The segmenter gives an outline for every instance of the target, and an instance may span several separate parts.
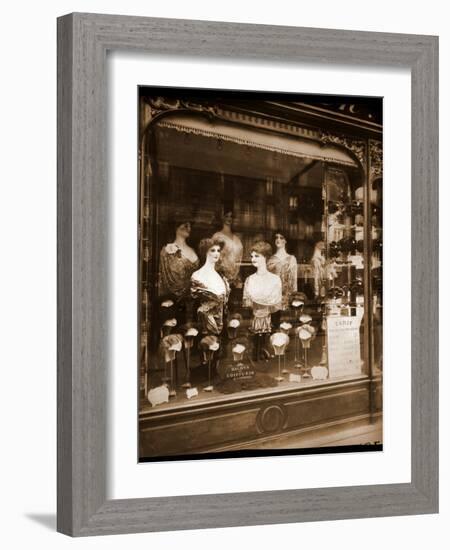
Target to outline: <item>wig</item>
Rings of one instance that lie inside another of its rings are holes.
[[[172,220],[169,222],[169,226],[170,234],[174,236],[176,236],[176,232],[179,227],[185,224],[189,223],[192,227],[193,223],[191,218],[190,216],[176,213]]]
[[[202,264],[206,261],[206,257],[209,250],[214,246],[219,246],[221,251],[222,251],[224,247],[224,243],[222,240],[215,238],[216,239],[210,238],[205,238],[200,241],[198,248],[199,257]]]
[[[272,255],[272,247],[268,242],[264,241],[258,241],[253,244],[251,248],[251,252],[255,252],[263,256],[267,259],[269,259]]]

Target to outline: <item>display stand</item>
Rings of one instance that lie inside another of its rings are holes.
[[[165,361],[164,366],[164,376],[162,380],[166,385],[169,381],[169,397],[176,397],[176,392],[174,384],[174,360],[176,360],[176,354],[182,349],[183,343],[183,339],[181,335],[175,334],[170,334],[163,337],[162,342],[162,346],[164,350],[164,357]],[[170,376],[167,376],[167,366],[168,362],[170,365]]]
[[[274,349],[275,356],[277,356],[278,362],[278,376],[274,378],[279,382],[283,381],[284,379],[281,372],[281,356],[285,356],[286,347],[289,341],[289,337],[284,332],[278,332],[273,334],[270,338],[271,343]]]
[[[173,364],[174,360],[172,358],[170,361],[170,376],[169,393],[169,397],[176,397],[176,391],[174,385],[174,377]]]
[[[209,350],[208,355],[207,361],[208,363],[208,384],[204,389],[204,391],[209,392],[213,391],[213,387],[211,379],[211,367],[212,359],[215,351]]]
[[[295,324],[299,324],[299,318],[303,312],[304,300],[294,299],[291,302],[291,306],[294,310],[294,316]],[[299,343],[297,337],[294,340],[294,365],[293,365],[295,369],[300,369],[304,366],[300,360],[300,356]]]
[[[315,331],[314,327],[310,323],[312,322],[312,318],[308,315],[304,315],[300,317],[301,326],[297,329],[298,338],[300,341],[303,349],[304,355],[304,363],[302,369],[302,378],[311,378],[310,369],[308,362],[308,349],[310,348],[312,339],[315,337]]]
[[[188,389],[191,387],[190,378],[191,373],[190,370],[190,362],[191,352],[195,338],[198,334],[198,329],[191,327],[186,330],[184,337],[185,359],[186,372],[185,373],[185,381],[182,385],[183,388]]]
[[[210,335],[203,338],[200,343],[200,349],[202,350],[205,363],[207,363],[208,367],[208,384],[203,390],[207,392],[212,392],[214,388],[212,382],[212,364],[214,357],[215,352],[220,348],[220,344],[218,338],[215,336]]]
[[[284,322],[280,324],[280,331],[285,334],[289,337],[289,332],[292,328],[292,324],[285,322]],[[290,372],[286,367],[286,354],[284,354],[283,357],[283,367],[282,374],[289,374]],[[294,343],[295,345],[295,341],[294,339]]]

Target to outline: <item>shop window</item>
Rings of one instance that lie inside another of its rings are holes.
[[[144,294],[146,339],[141,339],[143,368],[141,406],[165,411],[177,406],[193,407],[226,397],[258,396],[305,387],[315,387],[334,381],[367,376],[371,359],[381,369],[382,245],[381,224],[381,182],[372,185],[371,232],[367,236],[363,193],[365,175],[360,164],[340,150],[319,148],[314,141],[287,139],[271,151],[266,134],[249,127],[223,124],[221,139],[214,136],[218,123],[210,127],[204,117],[166,118],[152,127],[152,150],[147,161],[159,167],[147,181],[143,216],[146,220],[142,260],[142,280],[147,285]],[[375,320],[376,336],[366,334],[368,310]],[[366,304],[369,265],[373,292]],[[239,132],[248,133],[244,142]]]

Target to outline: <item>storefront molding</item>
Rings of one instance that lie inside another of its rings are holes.
[[[370,416],[370,400],[371,382],[366,376],[356,380],[350,380],[311,387],[293,389],[267,395],[239,398],[230,398],[221,402],[199,404],[195,407],[172,409],[150,410],[140,415],[140,428],[141,440],[140,457],[146,458],[170,456],[174,454],[188,455],[194,453],[208,452],[231,445],[236,447],[276,434],[280,435],[308,428],[312,435],[330,422],[350,420],[366,415]],[[381,380],[377,379],[371,383],[381,386]]]
[[[349,430],[364,427],[369,427],[381,422],[382,418],[382,411],[371,414],[367,413],[348,418],[348,417],[325,422],[319,425],[308,426],[297,429],[286,431],[283,435],[283,437],[297,438],[299,444],[299,448],[313,448],[319,441],[321,446],[326,445],[326,440],[331,441],[338,430]],[[224,445],[208,451],[213,453],[236,451],[248,449],[253,449],[257,446],[267,449],[272,447],[272,442],[274,448],[279,446],[280,438],[280,433],[275,433],[268,435],[262,435],[251,441],[244,443]]]

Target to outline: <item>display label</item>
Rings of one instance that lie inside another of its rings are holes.
[[[329,378],[333,378],[351,375],[361,374],[361,368],[362,364],[361,360],[360,339],[360,326],[362,317],[357,316],[353,317],[344,316],[332,317],[327,317],[328,362]]]
[[[289,376],[289,382],[296,382],[300,383],[302,379],[300,374],[296,374],[290,373]]]
[[[311,375],[314,380],[324,380],[328,378],[328,370],[326,367],[322,366],[315,366],[311,368]]]
[[[221,380],[228,380],[233,379],[237,380],[242,379],[250,379],[255,376],[255,372],[251,365],[246,363],[241,362],[239,363],[224,363],[220,364],[217,370]]]
[[[169,391],[167,386],[163,385],[152,389],[148,392],[148,399],[152,406],[155,406],[160,404],[169,402]]]
[[[189,400],[190,399],[194,397],[198,396],[198,391],[196,387],[192,388],[188,388],[186,391],[186,396]]]

